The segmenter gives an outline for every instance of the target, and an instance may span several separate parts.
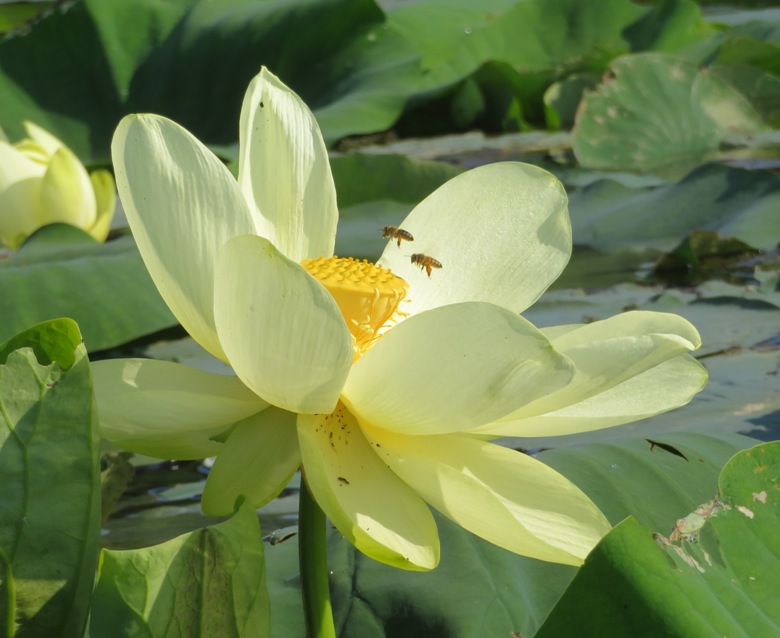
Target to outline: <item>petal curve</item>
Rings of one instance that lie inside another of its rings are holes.
[[[335,301],[328,291],[299,265],[288,259],[264,238],[252,234],[231,239],[220,252],[216,272],[215,316],[219,338],[232,367],[245,384],[271,404],[298,413],[328,413],[334,409],[352,362],[353,352],[352,338]]]
[[[568,262],[571,252],[571,231],[565,189],[553,175],[535,166],[514,162],[504,162],[483,166],[458,175],[440,187],[413,210],[400,226],[415,237],[406,250],[399,249],[394,242],[389,242],[379,262],[410,283],[409,302],[403,309],[411,314],[443,305],[467,301],[486,301],[520,313],[531,305],[558,276]],[[409,252],[426,254],[440,261],[443,267],[432,274],[431,278],[410,262]]]
[[[298,419],[298,434],[306,482],[316,501],[331,521],[355,547],[375,560],[408,570],[430,570],[439,562],[439,542],[435,521],[425,502],[395,475],[375,453],[352,415],[341,406],[333,415],[301,415]]]
[[[258,508],[275,498],[288,483],[300,464],[300,456],[295,421],[295,414],[271,407],[260,413],[249,417],[239,423],[229,436],[210,471],[203,493],[201,504],[204,514],[224,517],[232,513],[237,499],[240,495],[245,495],[253,506]]]
[[[158,458],[199,459],[217,454],[223,446],[212,438],[231,428],[236,422],[265,409],[268,405],[248,389],[235,377],[210,373],[172,362],[143,359],[115,359],[91,363],[94,388],[103,437],[123,448]]]
[[[213,315],[214,267],[218,249],[231,237],[256,232],[254,220],[235,180],[219,159],[185,129],[168,119],[153,115],[129,115],[119,123],[112,142],[112,153],[118,191],[133,234],[145,263],[163,299],[188,333],[211,354],[225,361],[225,356],[216,334]]]
[[[676,314],[648,311],[630,311],[597,322],[575,326],[558,326],[541,330],[550,337],[554,347],[573,362],[576,370],[574,377],[569,385],[521,408],[499,420],[513,422],[558,411],[593,397],[667,361],[699,347],[701,342],[699,334],[691,323]],[[515,432],[514,426],[505,428],[492,424],[486,427],[476,429],[475,432],[505,435]]]
[[[467,530],[497,545],[519,554],[542,560],[578,566],[610,527],[608,521],[592,501],[570,481],[545,464],[520,452],[460,435],[426,436],[406,436],[367,427],[366,435],[375,446],[379,457],[396,473],[434,507]]]
[[[40,205],[43,219],[46,223],[63,222],[76,226],[86,231],[90,229],[97,219],[97,207],[95,193],[88,173],[75,154],[63,145],[51,158],[41,185]]]
[[[240,121],[240,154],[238,182],[246,200],[255,206],[259,234],[267,238],[286,256],[296,262],[306,258],[331,257],[333,252],[338,214],[335,190],[327,152],[317,121],[302,100],[264,67],[260,74],[253,79],[247,90],[242,107]]]
[[[408,434],[440,434],[469,430],[512,413],[521,406],[566,385],[572,376],[572,367],[569,361],[555,351],[547,338],[527,320],[501,307],[481,302],[448,305],[416,315],[394,327],[355,363],[344,387],[342,398],[361,422]]]
[[[535,437],[555,436],[586,432],[626,424],[678,408],[686,404],[706,385],[708,374],[704,367],[690,355],[679,355],[605,390],[576,403],[542,415],[506,422],[501,422],[479,429],[480,432],[498,436]]]

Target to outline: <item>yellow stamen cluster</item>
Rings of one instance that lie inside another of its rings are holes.
[[[322,283],[331,293],[340,309],[350,331],[355,339],[355,356],[356,360],[378,337],[377,332],[396,314],[399,305],[406,295],[408,288],[408,284],[389,270],[364,260],[337,257],[306,259],[300,263],[308,272]]]

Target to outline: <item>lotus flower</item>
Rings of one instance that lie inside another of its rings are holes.
[[[89,173],[71,150],[55,137],[40,127],[30,122],[23,122],[28,137],[14,145],[0,139],[0,240],[12,249],[18,248],[30,234],[42,226],[57,222],[70,224],[87,232],[98,241],[106,241],[115,206],[114,180],[108,171],[100,170]]]
[[[524,163],[494,163],[454,177],[417,206],[400,226],[414,237],[414,253],[432,256],[442,265],[427,276],[392,237],[378,264],[332,256],[338,211],[327,153],[315,119],[298,97],[265,69],[249,85],[240,118],[240,168],[237,182],[207,147],[174,122],[155,115],[131,115],[121,122],[114,137],[113,153],[119,193],[142,256],[163,298],[190,335],[236,373],[226,377],[175,363],[137,359],[94,363],[95,388],[104,436],[122,447],[163,458],[217,457],[205,486],[202,507],[209,514],[228,515],[242,494],[258,507],[276,497],[299,466],[316,501],[342,534],[369,557],[412,571],[434,568],[439,559],[439,539],[429,505],[477,535],[511,551],[548,561],[579,565],[610,526],[593,502],[568,480],[535,458],[491,441],[500,435],[566,434],[615,425],[681,406],[700,390],[707,375],[688,353],[699,345],[699,334],[686,320],[668,313],[630,312],[594,324],[538,329],[520,315],[562,271],[572,252],[566,194],[555,176]]]

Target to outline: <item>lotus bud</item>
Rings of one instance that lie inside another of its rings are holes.
[[[67,223],[82,229],[98,241],[106,241],[116,202],[114,179],[108,171],[100,170],[88,173],[74,153],[57,138],[31,122],[23,122],[28,137],[12,145],[0,134],[0,240],[12,249],[18,248],[30,234],[42,226],[53,223]]]

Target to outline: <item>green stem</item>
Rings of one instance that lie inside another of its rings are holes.
[[[6,637],[13,637],[16,633],[16,598],[15,585],[11,563],[7,556],[0,547],[0,567],[4,567],[4,571],[3,578],[5,582],[6,594]]]
[[[299,557],[304,611],[308,638],[336,638],[330,599],[326,547],[326,522],[324,514],[310,493],[304,477],[302,477],[299,500]]]

